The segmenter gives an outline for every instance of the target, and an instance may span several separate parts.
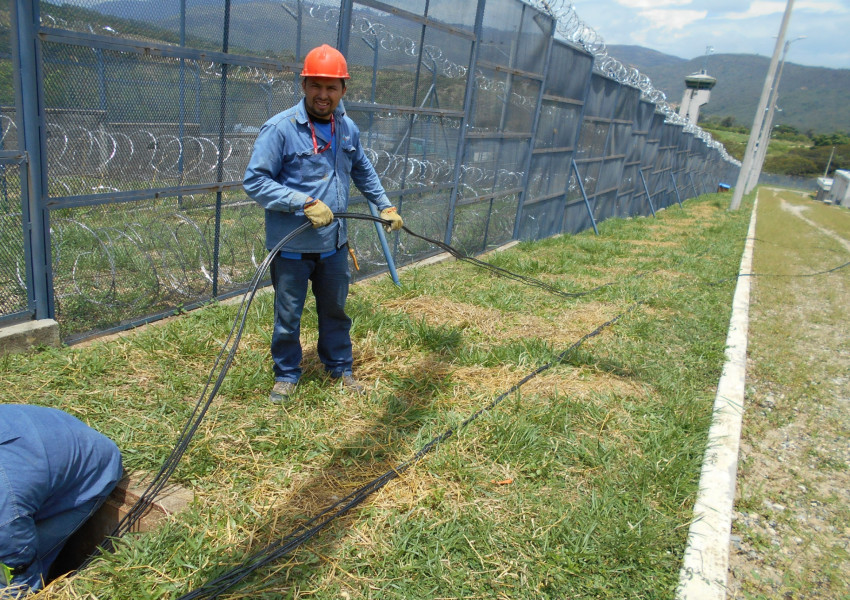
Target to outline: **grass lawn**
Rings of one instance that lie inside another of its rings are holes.
[[[763,600],[777,598],[845,600],[850,589],[850,554],[848,548],[850,513],[850,417],[846,408],[850,383],[850,328],[846,315],[850,294],[850,210],[817,202],[797,192],[760,188],[753,269],[762,276],[754,278],[750,308],[747,386],[733,534],[737,539],[730,556],[729,600]]]
[[[292,553],[256,572],[229,592],[231,598],[671,598],[678,578],[716,387],[722,365],[732,296],[753,202],[748,196],[741,211],[727,211],[730,195],[711,194],[659,212],[657,217],[605,221],[593,232],[521,244],[486,258],[499,266],[584,295],[568,299],[453,261],[402,270],[400,288],[383,276],[354,285],[349,301],[357,376],[370,388],[364,397],[349,396],[324,376],[316,352],[316,307],[309,303],[304,318],[305,374],[292,401],[280,407],[267,401],[272,379],[268,349],[272,316],[271,294],[260,294],[250,309],[241,346],[227,378],[173,478],[196,494],[194,505],[153,532],[124,536],[115,549],[78,575],[50,585],[43,598],[147,599],[179,597],[242,562],[245,557],[287,534],[353,490],[409,459],[435,437],[451,432],[433,451]],[[213,305],[113,339],[0,359],[0,380],[4,401],[53,405],[76,415],[118,442],[127,469],[156,472],[173,446],[202,389],[237,312],[236,305]],[[541,366],[548,366],[500,402],[493,400]],[[614,322],[580,344],[581,339],[614,318]]]

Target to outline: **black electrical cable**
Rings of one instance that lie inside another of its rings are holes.
[[[268,254],[258,267],[249,285],[249,294],[244,296],[231,329],[216,359],[204,388],[179,436],[176,445],[139,499],[119,522],[104,543],[80,568],[85,568],[102,550],[111,551],[114,540],[129,532],[146,513],[173,473],[217,393],[233,360],[244,329],[249,307],[258,290],[261,279],[276,254],[284,245],[311,227],[308,221],[283,238]]]
[[[845,251],[839,248],[829,247],[821,244],[807,245],[806,246],[798,245],[792,246],[755,237],[747,237],[746,240],[751,240],[758,243],[788,250],[795,250],[808,249],[819,250],[837,253],[842,253]]]
[[[620,313],[586,334],[551,361],[535,369],[489,403],[466,418],[457,427],[447,430],[424,445],[414,456],[360,487],[298,527],[286,536],[268,545],[251,555],[239,565],[188,593],[179,597],[178,600],[213,600],[261,568],[285,557],[323,530],[335,519],[342,516],[361,503],[371,494],[379,490],[419,462],[422,458],[483,414],[491,410],[533,378],[561,363],[586,341],[598,335],[646,302],[640,299]],[[469,262],[485,267],[494,272],[509,274],[509,278],[524,281],[528,279],[472,258]],[[415,234],[404,228],[409,233],[445,249],[446,245],[431,239]],[[749,274],[740,275],[706,283],[714,286]],[[469,258],[453,249],[445,250],[463,261]],[[546,284],[539,286],[560,295],[564,295],[557,289]],[[833,272],[850,264],[846,264],[818,273],[823,274]],[[606,284],[593,289],[598,289],[612,284]],[[381,220],[367,217],[372,220]]]
[[[850,267],[850,260],[835,267],[828,269],[810,273],[796,274],[750,273],[739,273],[733,276],[723,278],[715,280],[702,282],[704,285],[713,286],[719,285],[726,282],[746,277],[755,278],[805,278],[831,274],[845,268]]]
[[[744,273],[739,275],[739,277],[766,277],[789,278],[801,278],[818,276],[833,273],[850,266],[850,261],[849,261],[835,267],[828,269],[810,273],[796,274],[783,274],[761,273]]]
[[[175,470],[217,393],[233,360],[246,323],[248,309],[257,292],[261,278],[277,253],[285,244],[311,227],[308,221],[282,239],[268,254],[258,267],[249,285],[249,292],[243,299],[232,328],[217,357],[205,387],[179,437],[177,444],[141,497],[119,523],[101,547],[105,550],[111,550],[113,540],[132,530],[136,523],[142,518]],[[214,598],[254,571],[290,552],[315,535],[335,519],[359,504],[368,496],[405,471],[455,432],[450,429],[427,444],[412,458],[365,485],[319,514],[287,536],[253,555],[239,567],[212,581],[181,599],[206,597]],[[500,276],[530,285],[562,297],[573,298],[589,294],[614,284],[607,283],[582,292],[566,292],[555,286],[527,276],[521,275],[469,256],[443,242],[418,234],[403,226],[406,233],[440,248],[454,257],[490,271]],[[463,421],[457,428],[462,428],[485,412],[490,410],[528,381],[557,364],[586,340],[599,334],[605,328],[615,323],[645,301],[638,301],[626,310],[583,337],[551,362],[536,369],[490,403]],[[361,213],[338,213],[334,217],[367,220],[386,225],[388,221]],[[805,275],[810,276],[829,273],[848,266],[849,262],[829,270]],[[87,566],[99,554],[95,553],[80,568]],[[712,283],[718,284],[731,278]],[[220,364],[222,369],[215,376]]]
[[[557,287],[534,278],[512,272],[508,270],[467,255],[462,252],[443,242],[414,232],[403,225],[402,229],[408,234],[438,247],[457,259],[490,271],[502,277],[527,284],[532,287],[536,287],[565,298],[575,298],[587,295],[613,284],[608,283],[580,292],[566,292]],[[382,221],[376,218],[358,214],[358,218],[367,218],[373,220]],[[345,216],[353,216],[351,213]]]
[[[320,532],[334,520],[360,504],[370,495],[379,490],[408,470],[441,444],[486,412],[491,410],[533,378],[561,363],[587,340],[596,336],[644,303],[639,301],[583,336],[551,361],[535,369],[489,403],[470,415],[454,428],[449,429],[431,440],[409,459],[360,487],[285,536],[251,555],[239,565],[190,592],[181,596],[176,600],[213,600],[259,569],[289,554]]]
[[[138,521],[144,516],[173,474],[216,395],[233,360],[246,323],[248,309],[256,294],[262,277],[276,255],[283,246],[312,226],[310,222],[306,222],[286,236],[272,248],[257,269],[248,287],[249,291],[243,299],[232,328],[216,359],[204,388],[178,438],[177,444],[140,497],[92,556],[87,559],[80,568],[84,568],[104,550],[111,551],[114,540],[133,530]],[[416,233],[404,226],[403,230],[408,234],[440,248],[460,260],[466,261],[504,277],[525,283],[563,297],[580,297],[611,284],[605,284],[584,292],[567,293],[554,286],[530,277],[524,276],[468,256],[445,243]],[[373,221],[387,226],[388,221],[362,213],[337,213],[334,217]]]

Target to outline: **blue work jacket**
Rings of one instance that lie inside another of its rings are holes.
[[[54,408],[30,405],[0,404],[0,562],[12,567],[28,566],[44,549],[38,548],[37,523],[78,507],[110,491],[121,477],[123,472],[120,452],[114,442],[69,414]]]
[[[353,120],[346,116],[342,101],[334,111],[335,137],[333,148],[321,153],[316,153],[308,116],[303,98],[297,105],[272,117],[262,127],[254,144],[253,152],[245,173],[243,186],[247,194],[265,209],[266,248],[271,249],[284,237],[307,221],[303,209],[309,198],[318,198],[328,205],[334,214],[347,211],[350,183],[354,183],[366,199],[382,210],[392,205],[375,171],[365,154],[360,142],[360,132]],[[335,220],[326,227],[309,229],[283,246],[282,251],[301,253],[323,253],[342,247],[347,241],[347,226],[345,219]],[[317,129],[316,133],[319,149],[328,141]]]

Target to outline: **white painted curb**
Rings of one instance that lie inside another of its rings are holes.
[[[737,465],[744,405],[749,299],[751,277],[739,276],[733,300],[732,314],[726,344],[726,362],[720,379],[714,404],[714,415],[700,477],[699,490],[676,593],[676,600],[724,600],[726,596],[732,516],[735,494]],[[755,199],[746,243],[738,275],[751,274],[758,198]]]

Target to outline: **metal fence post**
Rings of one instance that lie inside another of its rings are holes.
[[[474,28],[474,37],[471,48],[465,93],[464,110],[456,154],[453,176],[453,185],[449,205],[449,212],[444,240],[446,244],[450,244],[453,230],[458,197],[462,164],[465,152],[466,132],[472,121],[472,113],[474,109],[475,71],[478,59],[478,54],[483,32],[483,19],[486,0],[478,0]]]
[[[27,154],[26,176],[21,178],[24,233],[24,243],[29,252],[27,271],[29,284],[28,299],[33,303],[36,319],[54,318],[55,312],[53,287],[49,212],[45,205],[48,192],[45,149],[46,145],[46,123],[43,102],[41,47],[36,33],[39,25],[39,4],[28,0],[13,0],[12,5],[12,21],[15,40],[13,47],[15,68],[20,78],[15,90],[18,123],[23,134],[18,146]]]
[[[302,0],[296,0],[296,11],[294,12],[284,4],[281,4],[282,9],[289,14],[296,22],[296,30],[297,34],[296,38],[295,55],[295,60],[300,62],[301,58],[302,24],[303,19]]]
[[[599,234],[594,215],[589,203],[589,202],[580,173],[579,173],[577,164],[574,158],[571,160],[572,168],[574,172],[589,216],[595,233],[597,235]]]
[[[537,131],[542,105],[543,97],[545,94],[548,75],[553,51],[555,29],[555,22],[553,21],[547,45],[543,68],[543,78],[540,85],[540,90],[531,127],[532,136],[529,145],[527,158],[524,168],[524,174],[522,180],[522,190],[518,204],[515,220],[514,229],[512,237],[516,240],[519,236],[521,221],[524,205],[528,195],[528,185],[532,163],[534,150],[536,143]]]
[[[217,182],[221,183],[223,179],[223,155],[227,100],[227,85],[228,63],[222,62],[218,146],[217,169]],[[216,193],[214,246],[212,270],[213,275],[212,288],[212,297],[218,297],[218,290],[220,250],[221,224],[222,194],[220,188]],[[222,36],[222,52],[226,54],[229,49],[229,35],[231,8],[231,0],[225,0],[224,26]]]
[[[344,55],[348,55],[352,22],[353,0],[340,0],[340,9],[337,38],[337,49]]]
[[[653,217],[657,216],[656,215],[651,195],[649,191],[645,177],[642,171],[639,171],[641,178],[647,197]]]
[[[683,207],[682,203],[677,184],[676,183],[675,176],[671,169],[671,176],[675,193],[676,195],[677,201],[681,208],[682,207]]]
[[[185,71],[186,67],[184,58],[179,58],[179,65],[178,96],[178,136],[180,143],[178,162],[178,179],[179,185],[183,185],[184,169],[185,126],[186,115],[185,100]],[[180,0],[179,41],[180,47],[185,47],[186,37],[186,0]],[[178,196],[178,207],[182,207],[182,194]]]

